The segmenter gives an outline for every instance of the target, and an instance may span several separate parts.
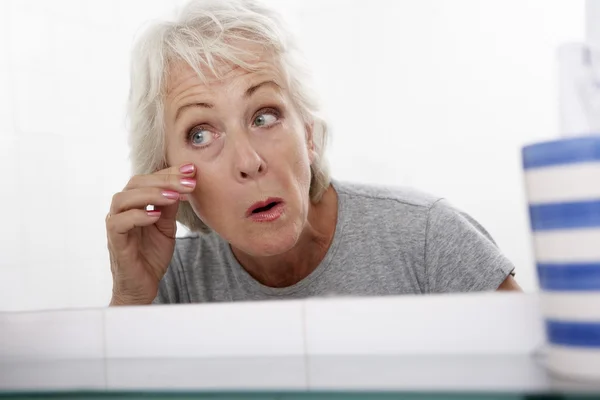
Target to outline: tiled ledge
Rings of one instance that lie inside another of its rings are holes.
[[[424,355],[531,354],[544,343],[544,335],[537,294],[479,293],[471,294],[361,298],[338,298],[259,302],[121,307],[99,309],[12,313],[0,313],[0,360],[10,361],[77,359],[239,357],[260,357],[314,355]]]

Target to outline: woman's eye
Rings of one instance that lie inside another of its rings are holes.
[[[278,117],[278,115],[273,112],[266,112],[259,114],[254,120],[254,125],[257,126],[267,126],[271,125],[277,121]]]
[[[205,129],[201,128],[199,129],[195,129],[190,132],[190,140],[192,145],[201,147],[209,144],[214,138],[213,133]]]

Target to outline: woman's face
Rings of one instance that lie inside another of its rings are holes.
[[[192,69],[181,65],[171,71],[165,104],[167,159],[170,166],[193,162],[197,169],[195,190],[189,197],[189,203],[201,219],[235,247],[253,256],[265,256],[281,254],[295,245],[306,223],[309,207],[310,165],[314,157],[311,128],[304,124],[292,103],[281,75],[273,64],[267,59],[258,64],[259,70],[251,72],[238,68],[229,69],[222,80],[213,80],[204,85]],[[266,208],[255,209],[266,204]]]

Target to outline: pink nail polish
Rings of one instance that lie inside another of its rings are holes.
[[[195,187],[196,183],[197,182],[193,179],[189,178],[182,178],[180,181],[181,184],[188,187],[193,188]]]
[[[152,211],[147,211],[147,215],[151,217],[156,217],[160,216],[161,212],[162,211],[156,210],[150,210]]]
[[[163,196],[169,199],[178,199],[179,197],[179,193],[175,192],[176,191],[165,190],[161,192]]]
[[[180,172],[186,174],[191,173],[194,171],[195,167],[193,164],[186,164],[180,167]]]

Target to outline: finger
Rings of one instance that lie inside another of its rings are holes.
[[[187,187],[191,188],[187,191],[180,191],[180,201],[188,201],[189,195],[194,189],[196,185],[197,169],[193,163],[185,163],[178,168],[179,173],[184,174],[184,179],[189,179],[188,183],[193,184]],[[175,204],[160,208],[162,212],[162,218],[158,222],[158,226],[165,224],[170,224],[172,220],[176,219],[179,206],[179,202]],[[157,175],[170,175],[171,169],[166,169],[156,172]]]
[[[114,235],[122,235],[126,234],[134,228],[137,227],[143,227],[152,225],[160,218],[161,214],[160,210],[149,211],[136,209],[132,209],[122,213],[108,216],[106,222],[106,226],[109,236]]]
[[[137,175],[131,178],[124,190],[124,191],[143,187],[155,187],[177,191],[181,193],[189,193],[194,190],[196,183],[196,179],[195,179],[197,168],[192,164],[185,164],[179,168],[173,167],[161,170],[153,174],[141,175]]]
[[[170,205],[179,201],[181,194],[176,191],[151,187],[147,187],[143,188],[138,188],[118,193],[113,196],[110,213],[114,215],[121,213],[130,209],[145,209],[148,205],[163,206]]]
[[[160,170],[155,173],[156,174],[165,175],[163,174],[171,175],[175,175],[179,174],[188,177],[194,177],[197,171],[195,164],[189,162],[180,165],[167,168]]]

